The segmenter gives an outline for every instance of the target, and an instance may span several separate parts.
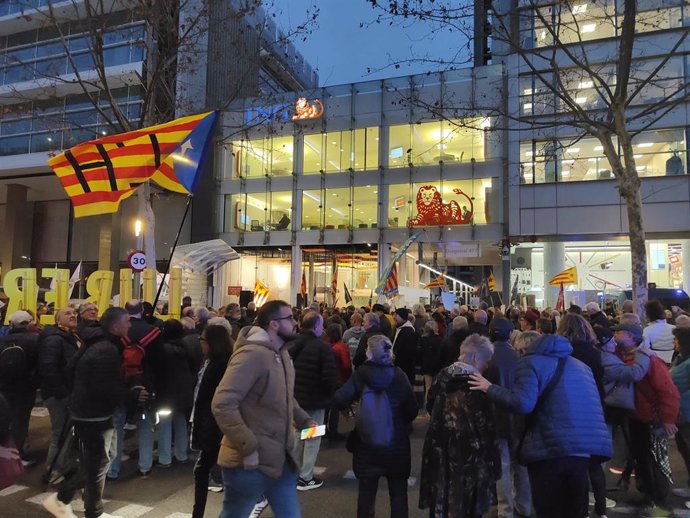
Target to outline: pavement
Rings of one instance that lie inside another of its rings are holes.
[[[175,464],[169,469],[154,469],[150,477],[142,479],[136,473],[135,452],[131,452],[132,459],[124,462],[120,480],[106,483],[104,495],[106,512],[126,518],[190,518],[193,502],[193,463]],[[345,449],[344,442],[332,442],[323,439],[317,463],[317,471],[325,484],[320,488],[298,493],[304,518],[351,518],[356,517],[357,483],[351,473],[351,456]],[[0,518],[47,518],[51,516],[39,505],[51,492],[40,480],[45,466],[41,464],[27,470],[16,484],[0,491]],[[428,512],[417,509],[422,444],[428,421],[422,416],[415,421],[412,439],[412,476],[409,483],[410,518],[428,517]],[[28,446],[29,455],[44,460],[47,448],[50,426],[46,410],[40,406],[33,411]],[[608,496],[619,504],[607,513],[608,518],[644,516],[641,510],[624,504],[625,499],[636,494],[632,487],[628,496],[615,485],[618,477],[607,471]],[[671,440],[671,463],[676,487],[685,487],[688,475],[675,445]],[[377,517],[389,516],[386,482],[381,479],[377,501]],[[209,493],[206,517],[219,516],[222,502],[222,493]],[[672,495],[671,502],[677,517],[690,518],[690,509],[686,508],[684,499]],[[345,432],[353,426],[353,421],[341,421],[341,432]],[[78,501],[74,506],[78,516],[83,516],[83,508]],[[274,517],[269,507],[262,513],[261,518]],[[496,518],[495,506],[484,518]],[[131,448],[135,445],[130,441],[125,446]]]

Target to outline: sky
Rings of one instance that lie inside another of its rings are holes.
[[[428,55],[448,59],[452,57],[453,49],[457,50],[459,36],[448,31],[433,31],[419,24],[405,27],[391,26],[386,22],[375,25],[377,11],[365,0],[274,0],[271,12],[276,11],[278,25],[287,31],[305,21],[307,12],[316,3],[320,9],[317,24],[312,33],[306,35],[306,41],[295,40],[295,45],[311,65],[318,69],[320,86],[326,86],[434,71],[439,68],[435,65],[417,62],[410,66],[403,64],[397,69],[390,65],[393,61]]]

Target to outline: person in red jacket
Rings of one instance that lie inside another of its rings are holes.
[[[352,364],[348,346],[342,339],[342,327],[338,324],[330,324],[326,329],[326,341],[331,347],[335,357],[337,373],[336,380],[336,390],[343,386],[349,379],[352,374]],[[345,436],[338,433],[339,410],[331,408],[326,420],[327,426],[327,430],[326,437],[330,440],[344,440]]]
[[[667,438],[674,436],[677,431],[676,424],[679,412],[680,395],[670,376],[666,364],[658,356],[651,356],[649,369],[644,378],[635,384],[635,410],[631,413],[629,422],[631,451],[636,463],[635,468],[637,489],[645,498],[644,505],[651,507],[650,514],[654,516],[671,516],[667,501],[671,487],[671,474],[667,451]],[[643,340],[641,325],[629,323],[616,326],[614,338],[623,354],[628,355],[638,348]]]

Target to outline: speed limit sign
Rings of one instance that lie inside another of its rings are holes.
[[[144,270],[147,266],[145,253],[141,250],[134,250],[128,257],[128,263],[131,269],[136,272],[140,272]]]

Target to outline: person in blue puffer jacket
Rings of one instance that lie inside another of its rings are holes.
[[[517,364],[513,386],[509,389],[493,384],[478,374],[473,374],[470,381],[472,389],[486,392],[490,399],[520,414],[531,414],[522,443],[521,460],[528,468],[533,500],[533,506],[538,518],[581,518],[588,513],[588,467],[591,457],[602,461],[611,457],[612,449],[610,435],[605,423],[599,392],[591,371],[585,364],[571,356],[573,349],[567,338],[555,335],[543,335],[527,346],[524,355]],[[541,396],[557,373],[559,360],[563,360],[562,375],[542,401]]]
[[[688,472],[690,475],[690,328],[677,327],[673,330],[674,342],[674,347],[677,353],[673,366],[670,371],[671,377],[680,394],[680,411],[678,421],[678,431],[675,436],[678,449],[682,456]],[[674,494],[685,497],[690,497],[690,487],[674,489]],[[687,485],[690,486],[690,478]]]

